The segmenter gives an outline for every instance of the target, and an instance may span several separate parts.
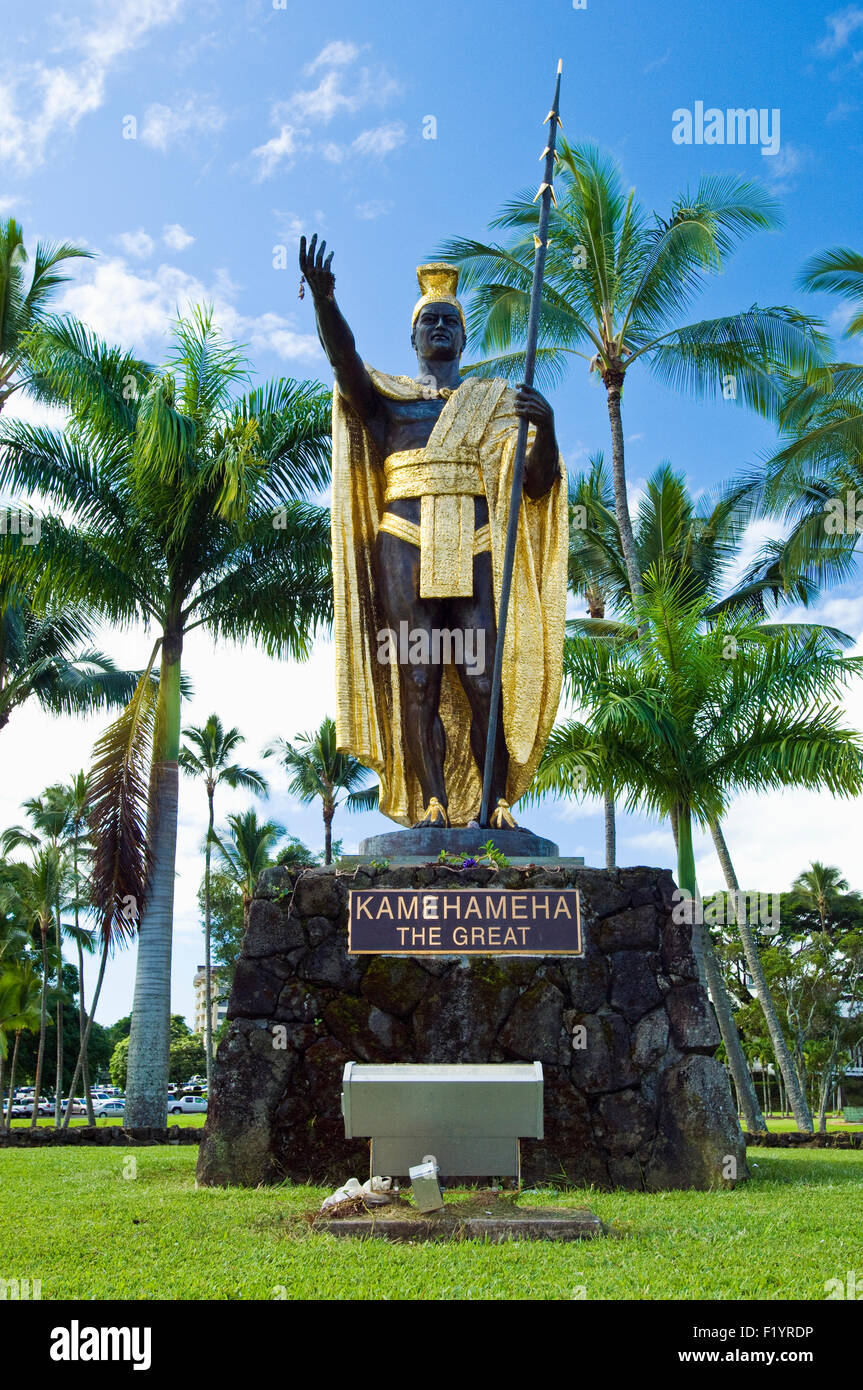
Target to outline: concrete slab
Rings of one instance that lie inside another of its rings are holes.
[[[430,1215],[414,1212],[395,1211],[390,1215],[384,1208],[364,1215],[354,1215],[338,1218],[328,1215],[314,1221],[311,1229],[338,1236],[360,1238],[381,1238],[394,1241],[481,1240],[491,1243],[525,1240],[570,1241],[595,1238],[604,1234],[603,1223],[587,1208],[513,1208],[508,1211],[496,1211],[491,1215],[463,1215],[455,1208],[445,1208],[442,1212]]]

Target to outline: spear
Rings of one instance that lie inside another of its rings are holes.
[[[528,420],[519,418],[500,591],[495,654],[490,698],[489,719],[484,765],[480,825],[487,828],[489,820],[494,754],[500,712],[503,654],[517,538],[528,430]],[[533,383],[538,335],[540,305],[548,242],[548,227],[553,190],[553,178],[557,130],[560,123],[559,104],[562,64],[559,60],[553,102],[545,122],[549,124],[548,141],[544,151],[545,163],[543,180],[534,201],[540,202],[538,230],[534,236],[535,258],[530,302],[525,359],[524,384],[531,388]]]

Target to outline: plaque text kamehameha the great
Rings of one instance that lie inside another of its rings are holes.
[[[450,954],[583,955],[579,894],[577,889],[527,889],[520,891],[475,888],[430,890],[385,888],[350,891],[348,949],[351,954]]]

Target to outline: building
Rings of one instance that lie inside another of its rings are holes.
[[[194,977],[195,1011],[194,1032],[203,1038],[205,1033],[206,1003],[206,967],[199,964]],[[227,1011],[227,1000],[219,1000],[219,970],[215,967],[211,967],[211,1025],[214,1035],[219,1025],[224,1021]]]

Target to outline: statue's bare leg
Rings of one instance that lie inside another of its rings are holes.
[[[482,779],[488,731],[492,678],[495,656],[496,634],[491,557],[487,551],[474,559],[474,591],[472,599],[448,599],[448,626],[462,629],[466,648],[471,649],[475,659],[481,652],[483,660],[466,661],[458,666],[458,673],[472,712],[470,736],[472,752]],[[505,798],[508,772],[508,753],[505,741],[501,706],[499,713],[494,756],[490,807],[495,807],[499,798]]]
[[[417,664],[407,661],[399,664],[404,742],[421,785],[425,809],[436,799],[445,811],[448,804],[444,778],[446,743],[444,727],[439,715],[442,669],[440,664]],[[385,532],[380,532],[375,542],[375,572],[379,610],[385,623],[398,638],[401,624],[406,621],[409,633],[424,631],[429,634],[429,651],[432,630],[441,624],[442,600],[419,599],[420,553],[418,548]],[[417,825],[435,824],[434,814],[422,819]],[[407,510],[410,504],[403,504],[399,510]]]

